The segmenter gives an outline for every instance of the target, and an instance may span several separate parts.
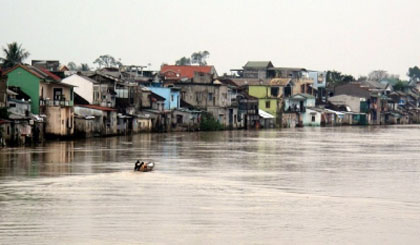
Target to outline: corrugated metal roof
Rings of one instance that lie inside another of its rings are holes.
[[[275,117],[269,113],[264,111],[260,109],[258,109],[258,112],[259,116],[265,119],[274,119]]]
[[[273,67],[273,63],[272,65],[271,61],[248,61],[244,67],[242,68],[266,68]]]
[[[292,79],[290,78],[275,78],[270,81],[270,85],[283,86],[285,86],[290,83]]]

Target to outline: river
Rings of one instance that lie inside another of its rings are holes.
[[[131,136],[69,141],[57,141],[31,148],[5,148],[0,150],[0,244],[420,244],[420,126],[306,128],[258,131],[232,131],[201,133],[146,134]],[[136,159],[156,162],[155,171],[146,173],[133,172],[132,168]]]

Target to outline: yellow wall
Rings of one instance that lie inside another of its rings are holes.
[[[63,93],[65,97],[65,100],[70,101],[71,99],[71,90],[69,87],[60,85],[61,84],[47,83],[41,82],[40,91],[39,90],[40,97],[43,92],[43,96],[42,96],[44,99],[48,98],[51,100],[55,99],[54,98],[54,92],[53,94],[54,88],[61,88],[63,89]]]

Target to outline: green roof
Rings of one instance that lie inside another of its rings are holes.
[[[272,61],[248,61],[244,67],[245,68],[264,68],[273,67],[272,63],[270,62]]]

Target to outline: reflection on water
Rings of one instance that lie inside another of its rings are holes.
[[[420,240],[417,232],[420,227],[420,195],[419,188],[420,154],[420,126],[397,126],[393,127],[361,127],[289,129],[278,131],[233,131],[206,133],[144,134],[133,136],[58,142],[52,142],[33,148],[9,148],[0,150],[0,244],[227,244],[277,244],[281,243],[328,244],[346,243],[357,244],[417,244]],[[131,171],[136,159],[157,162],[156,171],[148,173],[135,173]]]

